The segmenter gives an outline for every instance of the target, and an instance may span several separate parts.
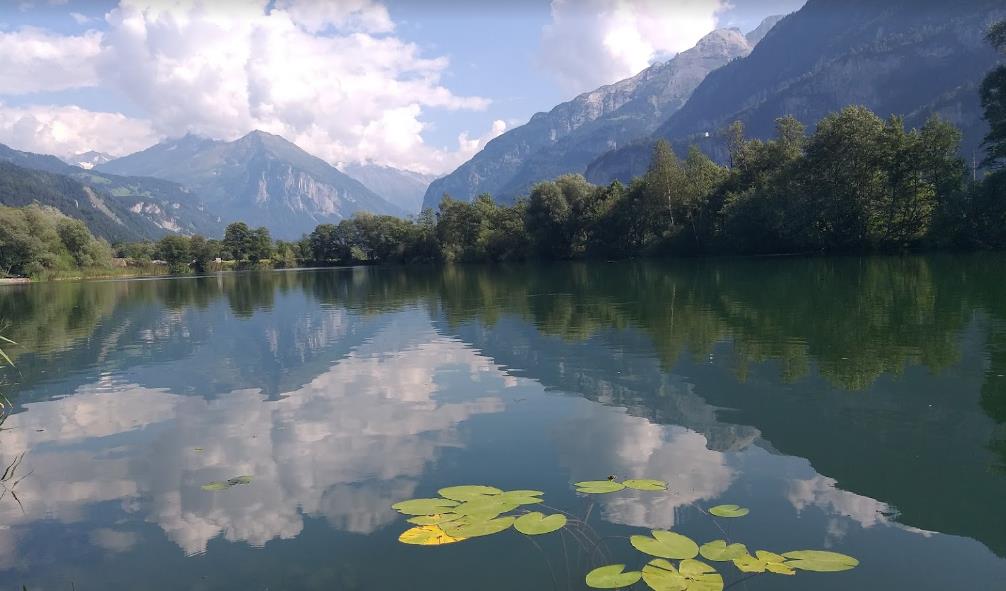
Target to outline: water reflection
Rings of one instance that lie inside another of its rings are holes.
[[[445,482],[505,480],[517,488],[540,488],[573,504],[566,482],[603,476],[666,478],[672,492],[663,496],[626,493],[598,500],[597,515],[615,526],[695,528],[697,537],[721,537],[696,508],[743,497],[755,510],[735,532],[781,544],[845,548],[854,553],[912,552],[935,559],[965,547],[946,533],[969,538],[1006,557],[1006,409],[1006,285],[999,281],[1000,256],[727,261],[662,264],[605,264],[429,269],[357,269],[230,275],[174,280],[50,284],[0,291],[0,318],[10,319],[17,373],[8,372],[6,390],[19,406],[0,432],[0,463],[23,454],[31,476],[18,485],[23,507],[0,499],[0,569],[13,569],[12,583],[71,568],[84,578],[102,576],[86,564],[97,550],[108,560],[134,561],[163,537],[184,554],[213,556],[213,539],[259,548],[280,541],[319,544],[309,533],[313,522],[374,541],[340,546],[348,562],[374,560],[362,551],[394,552],[391,502],[430,492]],[[969,549],[979,583],[1006,574],[1003,561]],[[928,589],[940,582],[907,575],[908,565],[890,563],[881,578],[898,587],[911,580]],[[199,485],[241,474],[254,474],[253,484],[209,495]],[[70,549],[42,549],[51,539],[79,539]],[[385,588],[404,582],[382,572]],[[515,584],[504,577],[486,589]],[[799,524],[780,532],[779,520]]]
[[[367,534],[396,518],[389,504],[411,495],[426,463],[434,461],[440,448],[459,445],[455,427],[474,415],[501,411],[501,399],[487,395],[454,402],[436,400],[436,383],[446,372],[454,383],[473,391],[500,389],[513,383],[485,358],[456,342],[438,336],[427,326],[415,325],[413,316],[400,316],[314,379],[272,402],[261,389],[247,388],[209,399],[105,380],[79,387],[70,396],[31,404],[25,412],[12,416],[0,438],[5,459],[29,450],[34,477],[23,482],[24,513],[12,504],[0,505],[0,520],[15,527],[44,518],[70,523],[83,519],[87,506],[117,500],[125,514],[140,509],[188,554],[205,552],[208,541],[219,536],[260,546],[272,539],[291,539],[302,531],[303,514],[324,517],[334,528]],[[96,545],[122,552],[136,543],[136,535],[104,528],[91,533]],[[224,495],[207,495],[199,485],[239,474],[254,474],[256,486],[238,487]],[[175,362],[176,371],[185,371],[184,362]]]

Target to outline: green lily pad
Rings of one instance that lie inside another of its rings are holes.
[[[403,501],[392,505],[392,508],[403,514],[410,515],[433,515],[445,512],[445,508],[451,508],[459,505],[456,501],[440,498],[425,498]]]
[[[513,525],[515,518],[510,516],[488,519],[473,518],[470,516],[467,518],[443,524],[441,527],[449,536],[457,538],[467,538],[491,535],[504,531]]]
[[[540,491],[526,490],[515,490],[513,491],[506,491],[499,495],[499,499],[508,503],[520,505],[525,505],[542,503],[544,499],[538,498],[544,493]]]
[[[749,509],[732,504],[726,504],[713,507],[708,512],[718,517],[731,518],[743,517],[749,513]]]
[[[584,481],[575,483],[577,492],[589,494],[605,494],[619,491],[624,489],[625,485],[621,483],[612,481],[605,480],[603,481]]]
[[[637,490],[646,491],[667,491],[667,483],[661,480],[643,479],[630,479],[623,482],[625,487]]]
[[[632,571],[624,572],[625,564],[616,564],[596,568],[586,574],[585,581],[588,587],[602,589],[615,589],[630,586],[640,580],[642,573],[638,571]]]
[[[681,562],[679,566],[679,572],[685,579],[687,584],[686,589],[689,591],[722,591],[724,585],[722,577],[713,567],[697,560],[691,559],[686,559]]]
[[[776,574],[789,575],[794,575],[795,571],[785,557],[778,554],[762,550],[758,550],[755,557],[748,554],[733,559],[733,562],[737,568],[743,572],[760,573],[768,571]]]
[[[219,481],[214,481],[201,486],[201,489],[205,491],[209,491],[213,492],[226,490],[230,488],[227,482]]]
[[[735,559],[748,555],[748,550],[744,544],[734,543],[729,545],[723,540],[714,540],[701,546],[699,550],[701,556],[709,560],[721,562],[731,561]]]
[[[462,486],[456,486],[439,489],[438,494],[445,498],[457,501],[467,501],[490,495],[497,495],[503,493],[502,490],[494,487],[481,485],[466,485]]]
[[[426,516],[418,516],[407,519],[407,522],[420,526],[437,525],[459,520],[463,517],[462,515],[453,513],[442,513]]]
[[[547,516],[540,512],[530,512],[516,519],[514,527],[517,531],[526,535],[540,535],[550,533],[558,530],[565,526],[567,522],[567,518],[561,514],[555,514]]]
[[[653,530],[651,536],[634,535],[629,538],[632,546],[644,553],[661,558],[680,559],[687,559],[697,557],[699,550],[698,545],[688,537],[671,531]]]
[[[515,509],[520,505],[505,500],[500,496],[486,496],[462,503],[451,509],[452,512],[464,515],[486,515],[495,516]]]
[[[788,559],[787,565],[795,569],[818,572],[836,572],[848,570],[858,566],[859,562],[856,558],[835,552],[811,550],[785,552],[783,556]]]
[[[677,570],[674,565],[666,560],[658,558],[651,561],[642,568],[642,579],[649,587],[655,591],[685,591],[687,588],[687,581]]]
[[[205,491],[216,492],[226,490],[234,486],[250,484],[252,480],[252,476],[245,475],[232,478],[225,481],[216,481],[205,484],[201,486],[201,489]]]

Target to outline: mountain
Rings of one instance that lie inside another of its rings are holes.
[[[437,177],[412,171],[374,164],[353,164],[343,167],[343,172],[360,182],[366,187],[403,211],[408,214],[415,214],[420,212],[426,190]]]
[[[109,173],[161,178],[182,184],[200,195],[211,209],[230,221],[243,221],[255,226],[267,226],[277,238],[293,239],[311,231],[320,223],[336,223],[360,211],[398,215],[403,212],[356,180],[279,136],[255,130],[236,141],[227,142],[190,135],[161,143],[140,152],[96,166],[96,170]]]
[[[726,141],[721,131],[734,121],[742,121],[749,137],[764,138],[773,135],[775,118],[793,114],[810,129],[824,116],[851,104],[866,106],[884,118],[894,113],[905,116],[907,125],[919,126],[934,112],[958,126],[964,133],[963,153],[969,158],[986,132],[978,97],[979,85],[998,57],[982,37],[989,24],[1006,15],[1006,8],[999,0],[966,0],[950,3],[940,0],[809,0],[802,9],[782,19],[748,56],[733,62],[710,74],[695,90],[686,105],[667,119],[650,139],[603,154],[587,168],[587,178],[600,184],[615,179],[626,180],[645,171],[653,141],[667,138],[680,154],[693,142],[719,161],[726,161]]]
[[[28,169],[66,177],[74,183],[46,179],[47,186],[74,186],[78,183],[89,189],[84,195],[106,204],[116,222],[125,233],[116,239],[154,239],[169,233],[216,235],[223,234],[221,220],[209,212],[197,196],[181,185],[159,179],[116,176],[70,165],[54,156],[20,151],[0,144],[0,162],[10,163],[23,170]],[[61,210],[64,214],[82,219],[81,214],[72,213],[74,208],[66,209],[62,200],[47,197],[38,201]],[[21,197],[7,193],[0,195],[0,204],[11,205],[21,201]],[[104,232],[93,226],[92,231],[107,238],[116,232]],[[39,182],[44,177],[34,177],[25,182]],[[82,193],[73,189],[71,193],[79,197]],[[16,171],[8,169],[8,175],[15,175]]]
[[[35,204],[55,208],[67,216],[84,221],[94,235],[112,241],[135,241],[152,237],[158,233],[156,227],[147,220],[136,215],[124,204],[71,177],[22,167],[7,161],[0,161],[0,205],[19,207]]]
[[[759,44],[764,38],[786,15],[775,15],[765,18],[756,28],[745,35],[745,36],[752,48]]]
[[[65,159],[68,164],[74,165],[86,170],[90,170],[97,165],[107,163],[114,159],[114,157],[105,153],[94,151],[88,151]]]
[[[536,113],[528,123],[507,132],[489,142],[484,149],[449,175],[432,183],[426,193],[423,207],[436,207],[444,193],[459,199],[470,200],[480,193],[488,192],[501,201],[508,202],[527,192],[537,182],[567,173],[582,173],[596,157],[612,149],[648,136],[668,117],[681,107],[708,73],[752,51],[750,42],[737,29],[722,29],[710,33],[693,48],[679,54],[669,61],[651,66],[633,77],[583,94],[544,113]]]

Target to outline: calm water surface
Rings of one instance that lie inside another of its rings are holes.
[[[583,517],[604,537],[607,559],[639,567],[646,561],[623,538],[647,528],[673,528],[702,542],[724,536],[772,551],[819,547],[855,555],[863,564],[852,572],[755,577],[732,588],[753,590],[1006,589],[1006,257],[981,257],[804,259],[417,269],[348,269],[245,274],[166,280],[69,283],[0,288],[0,311],[18,371],[6,371],[3,390],[17,405],[0,430],[0,459],[5,467],[24,454],[0,500],[0,588],[37,590],[182,589],[384,589],[449,590],[582,589],[583,574],[602,559],[578,550],[567,535],[539,538],[539,547],[513,532],[439,548],[406,547],[395,540],[408,525],[389,505],[457,483],[543,490],[549,504]],[[575,495],[569,482],[609,476],[662,478],[671,484],[668,494],[623,492],[589,499]],[[752,508],[745,519],[713,521],[700,510],[724,502]],[[253,483],[214,493],[201,490],[203,483],[252,474]],[[722,566],[728,584],[740,578],[732,567]]]

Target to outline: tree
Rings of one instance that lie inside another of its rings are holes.
[[[88,266],[94,262],[89,255],[89,246],[94,239],[87,227],[82,221],[69,218],[62,218],[57,224],[57,231],[60,239],[68,252],[73,258],[78,266]]]
[[[264,227],[260,227],[251,232],[247,242],[246,258],[252,262],[256,263],[262,260],[267,260],[271,258],[273,253],[273,246],[271,236],[269,230]]]
[[[222,244],[223,250],[234,260],[240,261],[248,258],[252,248],[252,232],[246,223],[240,222],[236,222],[227,226]]]
[[[201,273],[207,271],[211,262],[218,256],[218,250],[214,241],[210,241],[200,235],[193,235],[189,241],[189,248],[193,266],[196,271]]]
[[[176,235],[167,235],[158,242],[158,256],[168,264],[172,273],[183,273],[188,271],[188,267],[191,261],[191,257],[189,240],[185,237]]]
[[[980,90],[981,103],[984,111],[984,117],[991,128],[984,142],[987,152],[985,164],[998,168],[1006,162],[1006,63],[995,68],[985,77]],[[1000,21],[991,26],[986,35],[987,41],[999,51],[1006,53],[1006,21]]]

